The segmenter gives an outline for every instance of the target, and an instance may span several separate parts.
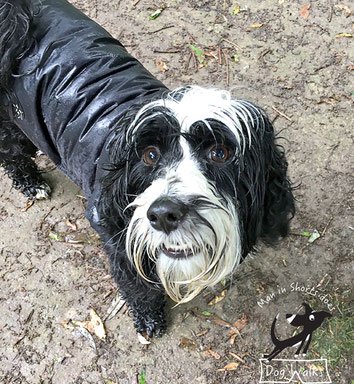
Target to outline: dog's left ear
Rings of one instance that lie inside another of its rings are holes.
[[[267,116],[264,115],[264,148],[266,148],[265,159],[266,157],[265,179],[264,212],[261,230],[261,238],[268,243],[274,243],[281,237],[285,237],[289,231],[289,223],[295,212],[295,207],[291,184],[288,178],[287,173],[288,164],[285,155],[283,147],[278,144],[274,132],[272,125]]]

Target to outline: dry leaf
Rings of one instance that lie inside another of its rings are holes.
[[[343,37],[348,38],[352,38],[353,36],[352,34],[348,33],[341,33],[339,34],[338,35],[337,33],[336,38],[341,38]]]
[[[73,231],[77,231],[77,225],[73,223],[68,219],[65,222],[65,224]]]
[[[196,337],[201,337],[205,335],[209,332],[209,329],[202,331],[197,334],[196,333]]]
[[[218,369],[219,372],[232,371],[237,369],[240,364],[239,362],[232,362],[228,364],[223,368],[222,369]]]
[[[338,9],[339,9],[339,10],[344,12],[345,17],[349,17],[352,13],[351,9],[347,6],[342,4],[337,4],[333,6]]]
[[[248,320],[246,316],[245,315],[241,315],[243,316],[232,325],[237,328],[239,331],[243,330],[244,327],[248,324]]]
[[[89,332],[94,333],[97,337],[101,339],[101,340],[106,338],[106,334],[105,330],[104,325],[101,319],[93,309],[90,310],[90,315],[91,319],[88,323],[88,327],[87,328]]]
[[[179,347],[184,348],[195,348],[196,346],[193,340],[189,339],[185,337],[182,337],[179,342]]]
[[[240,13],[241,9],[240,5],[238,4],[236,4],[233,9],[232,11],[232,15],[236,15]]]
[[[309,367],[312,371],[317,372],[323,372],[325,369],[326,368],[322,365],[309,364]]]
[[[138,333],[138,340],[141,344],[146,345],[152,344],[151,343],[148,339],[147,337],[143,337],[145,336],[140,333]]]
[[[261,23],[253,23],[255,24],[251,24],[250,27],[250,28],[255,29],[260,28],[265,24]]]
[[[168,66],[167,65],[165,61],[164,63],[164,61],[160,59],[156,59],[155,63],[160,72],[165,72],[169,70]]]
[[[248,320],[246,316],[244,314],[242,317],[233,324],[232,328],[229,332],[228,334],[229,338],[229,342],[232,346],[234,344],[237,337],[238,336],[240,335],[240,331],[248,324]]]
[[[107,311],[107,316],[106,314],[105,320],[109,320],[115,317],[120,310],[122,309],[125,304],[125,299],[124,301],[118,293],[115,298],[112,301],[110,306]]]
[[[233,331],[230,331],[229,334],[230,338],[229,336],[229,343],[232,345],[234,345],[236,339],[238,335],[239,334]]]
[[[300,9],[300,16],[304,18],[305,19],[307,19],[309,16],[311,4],[304,4]]]
[[[96,335],[98,338],[102,340],[106,338],[106,334],[104,326],[102,321],[95,311],[92,308],[90,311],[90,320],[88,321],[82,321],[72,320],[71,323],[76,327],[82,327],[92,334]]]
[[[221,357],[219,353],[215,351],[214,351],[211,349],[207,350],[206,349],[203,353],[204,356],[207,357],[212,357],[217,360],[219,360]]]
[[[74,328],[89,342],[89,343],[91,347],[95,350],[97,349],[96,346],[95,342],[92,336],[88,330],[84,327],[82,326],[78,326]]]
[[[221,301],[226,297],[227,290],[223,290],[220,295],[215,296],[214,299],[213,299],[207,304],[211,306],[216,304]]]
[[[224,326],[222,327],[232,328],[232,324],[220,318],[215,315],[212,319],[212,322],[216,324],[217,325]]]

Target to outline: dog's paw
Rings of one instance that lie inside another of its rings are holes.
[[[47,184],[43,182],[42,184],[38,185],[33,185],[26,187],[21,191],[25,196],[31,200],[41,200],[49,198],[51,193],[51,189]]]
[[[134,324],[137,332],[145,337],[152,338],[153,336],[158,337],[162,336],[166,330],[166,325],[165,316],[162,312],[158,314],[154,314],[154,316],[139,316],[141,315],[134,316]]]

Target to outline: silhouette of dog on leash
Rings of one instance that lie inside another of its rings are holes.
[[[295,354],[296,358],[300,353],[301,349],[303,349],[303,356],[305,356],[308,350],[312,337],[314,331],[321,326],[326,317],[332,317],[331,313],[324,311],[315,311],[306,303],[302,303],[305,309],[305,314],[287,314],[286,319],[294,327],[303,326],[303,330],[294,336],[284,340],[279,340],[275,334],[275,327],[279,314],[275,317],[271,327],[271,337],[272,341],[275,346],[274,350],[269,354],[263,357],[270,361],[286,348],[291,347],[299,346]]]

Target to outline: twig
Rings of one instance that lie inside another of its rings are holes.
[[[333,221],[334,217],[331,217],[329,221],[327,223],[325,227],[321,233],[321,237],[323,237],[328,228],[332,221]]]
[[[182,51],[180,50],[165,50],[153,49],[153,52],[156,53],[174,54],[179,53]]]
[[[133,3],[133,7],[137,6],[138,4],[141,0],[137,0]]]
[[[218,61],[219,65],[222,65],[222,50],[220,46],[218,48]]]
[[[222,52],[225,60],[226,68],[226,84],[228,88],[230,83],[229,64],[228,59],[225,53],[224,52],[223,50]]]
[[[185,70],[188,71],[190,64],[190,62],[193,56],[193,53],[191,52],[188,58],[186,65]]]
[[[283,117],[290,122],[292,122],[291,118],[290,118],[286,115],[280,111],[274,106],[272,106],[272,109],[279,114],[279,115]]]
[[[333,5],[331,0],[329,0],[329,6],[330,10],[329,8],[328,22],[331,22],[332,21],[333,13]]]
[[[166,29],[168,29],[176,26],[172,24],[171,25],[167,25],[159,29],[149,32],[148,33],[148,34],[152,34],[160,32]]]
[[[237,359],[239,361],[244,364],[246,364],[245,360],[244,360],[236,354],[232,352],[230,352],[230,355]]]
[[[242,48],[238,45],[227,39],[223,39],[221,40],[227,42],[227,43],[232,45],[239,50],[242,51]]]

